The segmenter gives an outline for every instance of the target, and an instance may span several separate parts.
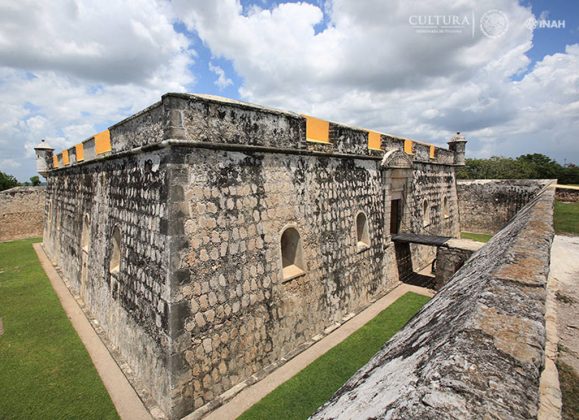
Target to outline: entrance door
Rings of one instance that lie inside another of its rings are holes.
[[[395,234],[399,233],[401,217],[401,199],[391,200],[390,228],[390,234]]]

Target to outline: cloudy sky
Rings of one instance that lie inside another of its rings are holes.
[[[579,163],[579,2],[564,0],[521,1],[505,0],[358,0],[309,1],[165,0],[97,1],[90,0],[0,0],[0,170],[14,175],[22,182],[34,174],[33,146],[43,138],[59,150],[79,142],[156,101],[166,92],[209,93],[314,115],[318,117],[413,138],[443,146],[454,131],[463,131],[468,139],[467,152],[470,157],[509,156],[535,152],[547,154],[562,163]]]

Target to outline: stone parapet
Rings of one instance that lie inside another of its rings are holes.
[[[474,255],[453,277],[449,283],[366,365],[361,369],[314,415],[313,419],[364,418],[508,418],[525,419],[538,417],[541,374],[544,368],[546,335],[545,330],[546,289],[553,232],[552,224],[554,188],[547,187],[520,211],[511,222]]]
[[[258,151],[272,151],[285,153],[318,154],[381,159],[387,150],[404,150],[416,162],[450,165],[454,165],[456,154],[447,149],[406,138],[322,120],[313,117],[209,95],[167,93],[160,101],[70,148],[55,154],[49,169],[54,170],[82,164],[97,159],[180,143],[189,144],[197,147],[220,148],[227,150],[252,149]],[[77,156],[80,151],[82,157]]]

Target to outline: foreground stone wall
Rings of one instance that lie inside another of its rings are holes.
[[[536,418],[539,404],[539,382],[544,363],[546,286],[553,233],[552,222],[554,190],[551,186],[523,208],[511,222],[474,255],[439,293],[365,366],[356,373],[313,417],[317,419],[358,418]]]
[[[11,189],[0,192],[0,241],[4,241],[42,236],[44,216],[45,187],[16,187]]]
[[[470,232],[494,234],[503,228],[514,216],[526,204],[550,181],[546,180],[457,180],[457,188],[461,230]]]

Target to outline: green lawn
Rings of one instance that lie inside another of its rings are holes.
[[[0,419],[117,419],[118,415],[85,349],[63,310],[60,303],[39,263],[31,244],[39,240],[23,240],[11,242],[0,243],[0,313],[4,326],[4,333],[0,338]]]
[[[579,234],[579,202],[571,203],[565,203],[557,201],[555,203],[554,222],[554,226],[556,233]]]
[[[461,238],[464,239],[468,239],[472,240],[486,243],[493,236],[489,234],[482,234],[467,232],[461,232]]]
[[[239,419],[306,419],[320,406],[330,398],[340,387],[382,347],[384,343],[406,324],[430,298],[412,293],[407,293],[365,325],[341,343],[330,350],[286,382],[273,391],[242,415]]]

